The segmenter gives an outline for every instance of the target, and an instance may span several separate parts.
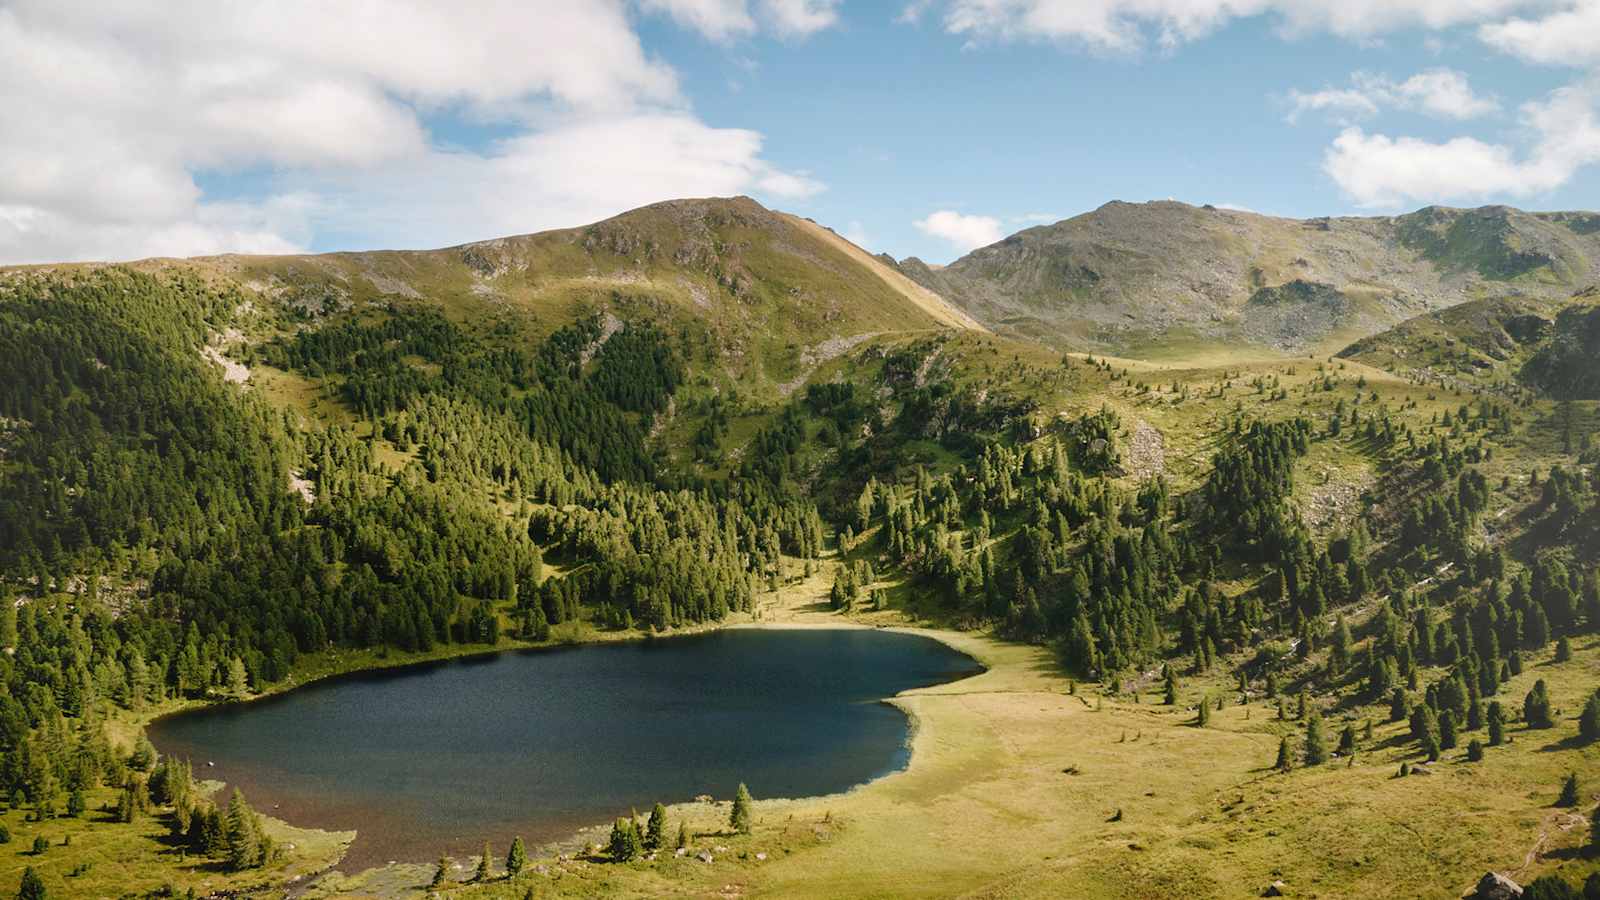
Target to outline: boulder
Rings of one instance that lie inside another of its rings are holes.
[[[1282,897],[1287,886],[1282,880],[1276,880],[1270,884],[1262,894],[1263,897]]]
[[[1486,873],[1477,884],[1473,892],[1468,895],[1469,900],[1515,900],[1523,896],[1523,888],[1507,876],[1492,871]]]

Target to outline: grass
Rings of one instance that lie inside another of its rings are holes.
[[[1538,677],[1546,679],[1561,714],[1557,728],[1542,732],[1512,725],[1510,744],[1489,749],[1484,762],[1468,763],[1459,747],[1420,776],[1396,778],[1401,761],[1420,761],[1401,724],[1384,722],[1387,706],[1329,706],[1329,735],[1335,740],[1345,721],[1375,720],[1375,739],[1350,758],[1282,774],[1271,769],[1281,734],[1301,734],[1301,723],[1277,721],[1275,703],[1257,692],[1241,706],[1226,664],[1205,676],[1184,676],[1178,706],[1160,706],[1159,679],[1149,678],[1137,698],[1070,681],[1046,649],[1004,642],[984,634],[913,628],[978,658],[988,670],[960,682],[907,692],[894,700],[916,723],[910,768],[843,794],[805,799],[758,799],[752,835],[726,833],[727,801],[670,806],[670,833],[684,820],[692,835],[690,855],[614,865],[590,850],[607,838],[604,826],[535,853],[537,870],[481,885],[454,885],[449,896],[496,898],[608,896],[734,896],[1195,898],[1252,896],[1280,878],[1302,897],[1398,896],[1445,899],[1458,896],[1487,869],[1510,873],[1524,883],[1551,870],[1577,880],[1598,866],[1580,849],[1587,832],[1572,812],[1551,806],[1565,772],[1600,773],[1600,747],[1576,745],[1578,701],[1600,683],[1600,640],[1577,641],[1573,661],[1558,665],[1541,653],[1498,696],[1511,709]],[[837,614],[826,610],[832,560],[761,600],[760,624],[766,627],[886,626],[905,617],[896,611]],[[310,897],[397,897],[415,894],[432,878],[433,866],[409,865],[321,880]],[[1205,729],[1195,727],[1193,706],[1203,696],[1230,698]],[[1584,782],[1582,816],[1600,799],[1600,778]],[[452,877],[467,878],[476,862],[468,859]],[[692,858],[702,849],[712,853],[710,864]]]
[[[192,888],[201,896],[232,892],[241,896],[269,890],[277,885],[305,879],[335,864],[354,837],[354,832],[330,832],[299,828],[266,817],[265,828],[283,850],[283,858],[265,869],[230,874],[214,861],[188,856],[170,842],[164,820],[144,815],[132,823],[120,823],[108,809],[114,809],[119,791],[105,787],[88,793],[88,810],[81,816],[31,822],[21,809],[0,813],[0,821],[11,833],[10,843],[0,845],[0,884],[6,888],[19,883],[24,869],[31,866],[40,874],[51,897],[120,897],[155,892],[170,886],[180,892]],[[43,854],[32,853],[33,840],[42,835],[51,845]]]

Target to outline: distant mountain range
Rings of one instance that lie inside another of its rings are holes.
[[[895,263],[907,276],[945,297],[996,331],[1030,336],[1063,347],[1132,351],[1152,345],[1187,340],[1240,342],[1287,351],[1336,348],[1415,315],[1486,297],[1563,298],[1600,280],[1600,214],[1573,212],[1531,213],[1501,206],[1466,209],[1431,207],[1397,217],[1287,219],[1234,210],[1164,201],[1139,204],[1116,202],[1055,224],[1027,229],[939,268],[912,257]]]

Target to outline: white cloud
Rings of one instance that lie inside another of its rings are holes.
[[[1204,37],[1234,20],[1270,15],[1287,35],[1327,32],[1350,38],[1369,38],[1393,29],[1411,27],[1442,28],[1465,24],[1478,24],[1525,8],[1545,6],[1546,0],[1344,0],[1334,3],[1323,0],[948,0],[944,20],[947,31],[983,40],[1037,39],[1077,43],[1102,52],[1130,52],[1140,50],[1152,41],[1166,48]]]
[[[941,210],[932,213],[925,218],[914,222],[915,227],[927,234],[946,240],[962,251],[968,251],[997,242],[1004,237],[1000,221],[994,217],[962,214],[951,210]]]
[[[787,37],[805,37],[838,24],[838,10],[841,0],[764,0],[765,13],[778,33]]]
[[[1331,113],[1336,120],[1346,122],[1377,113],[1384,107],[1414,110],[1441,118],[1468,119],[1487,114],[1500,108],[1498,102],[1492,98],[1480,96],[1473,91],[1466,74],[1447,68],[1435,68],[1414,75],[1402,82],[1396,82],[1386,76],[1357,72],[1352,77],[1353,86],[1348,88],[1329,88],[1314,92],[1290,91],[1289,100],[1291,107],[1288,120],[1295,123],[1302,114],[1315,111]]]
[[[723,40],[752,32],[755,28],[755,21],[751,18],[746,0],[639,0],[641,8],[647,11],[665,13],[681,24],[699,31],[711,40]]]
[[[1596,93],[1588,87],[1571,86],[1554,91],[1545,101],[1525,104],[1521,111],[1525,127],[1533,139],[1532,149],[1520,157],[1512,147],[1463,136],[1442,142],[1366,133],[1358,127],[1346,128],[1325,155],[1324,169],[1359,205],[1370,207],[1391,207],[1410,202],[1425,203],[1484,198],[1498,195],[1525,196],[1559,188],[1584,167],[1600,162],[1600,125]]]
[[[1548,64],[1584,66],[1600,64],[1600,0],[1578,0],[1567,8],[1536,19],[1514,18],[1503,22],[1486,24],[1480,27],[1478,33],[1480,40],[1495,48],[1533,62]]]
[[[1304,92],[1292,88],[1289,94],[1290,111],[1286,119],[1293,124],[1306,112],[1327,112],[1333,114],[1337,120],[1344,121],[1350,118],[1374,115],[1379,109],[1377,102],[1365,92],[1354,88],[1329,88],[1315,92]]]
[[[288,0],[264,6],[239,0],[130,0],[109,6],[84,0],[13,0],[0,8],[0,236],[0,263],[235,251],[283,252],[307,245],[319,229],[365,236],[356,223],[385,219],[382,235],[414,247],[424,233],[462,240],[583,220],[554,218],[560,214],[596,217],[639,203],[687,194],[755,192],[782,198],[804,197],[821,188],[807,174],[782,171],[762,160],[760,134],[706,126],[687,109],[673,70],[643,51],[623,0],[473,0],[446,7],[422,0],[375,5]],[[426,122],[438,112],[509,126],[515,137],[476,154],[438,148]],[[744,0],[630,0],[679,18],[709,35],[739,32]],[[225,203],[203,195],[197,176],[248,171],[262,172],[272,189]],[[390,185],[381,215],[364,213],[361,187]],[[404,172],[410,184],[390,182]]]

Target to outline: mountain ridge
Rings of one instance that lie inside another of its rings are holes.
[[[1169,201],[1134,203],[1113,200],[1088,213],[1016,233],[937,268],[913,257],[896,262],[907,276],[940,293],[992,327],[1070,349],[1115,349],[1175,336],[1251,343],[1289,352],[1340,346],[1416,315],[1496,293],[1556,298],[1600,281],[1600,215],[1587,212],[1527,212],[1503,205],[1467,209],[1433,206],[1399,216],[1289,218]]]

